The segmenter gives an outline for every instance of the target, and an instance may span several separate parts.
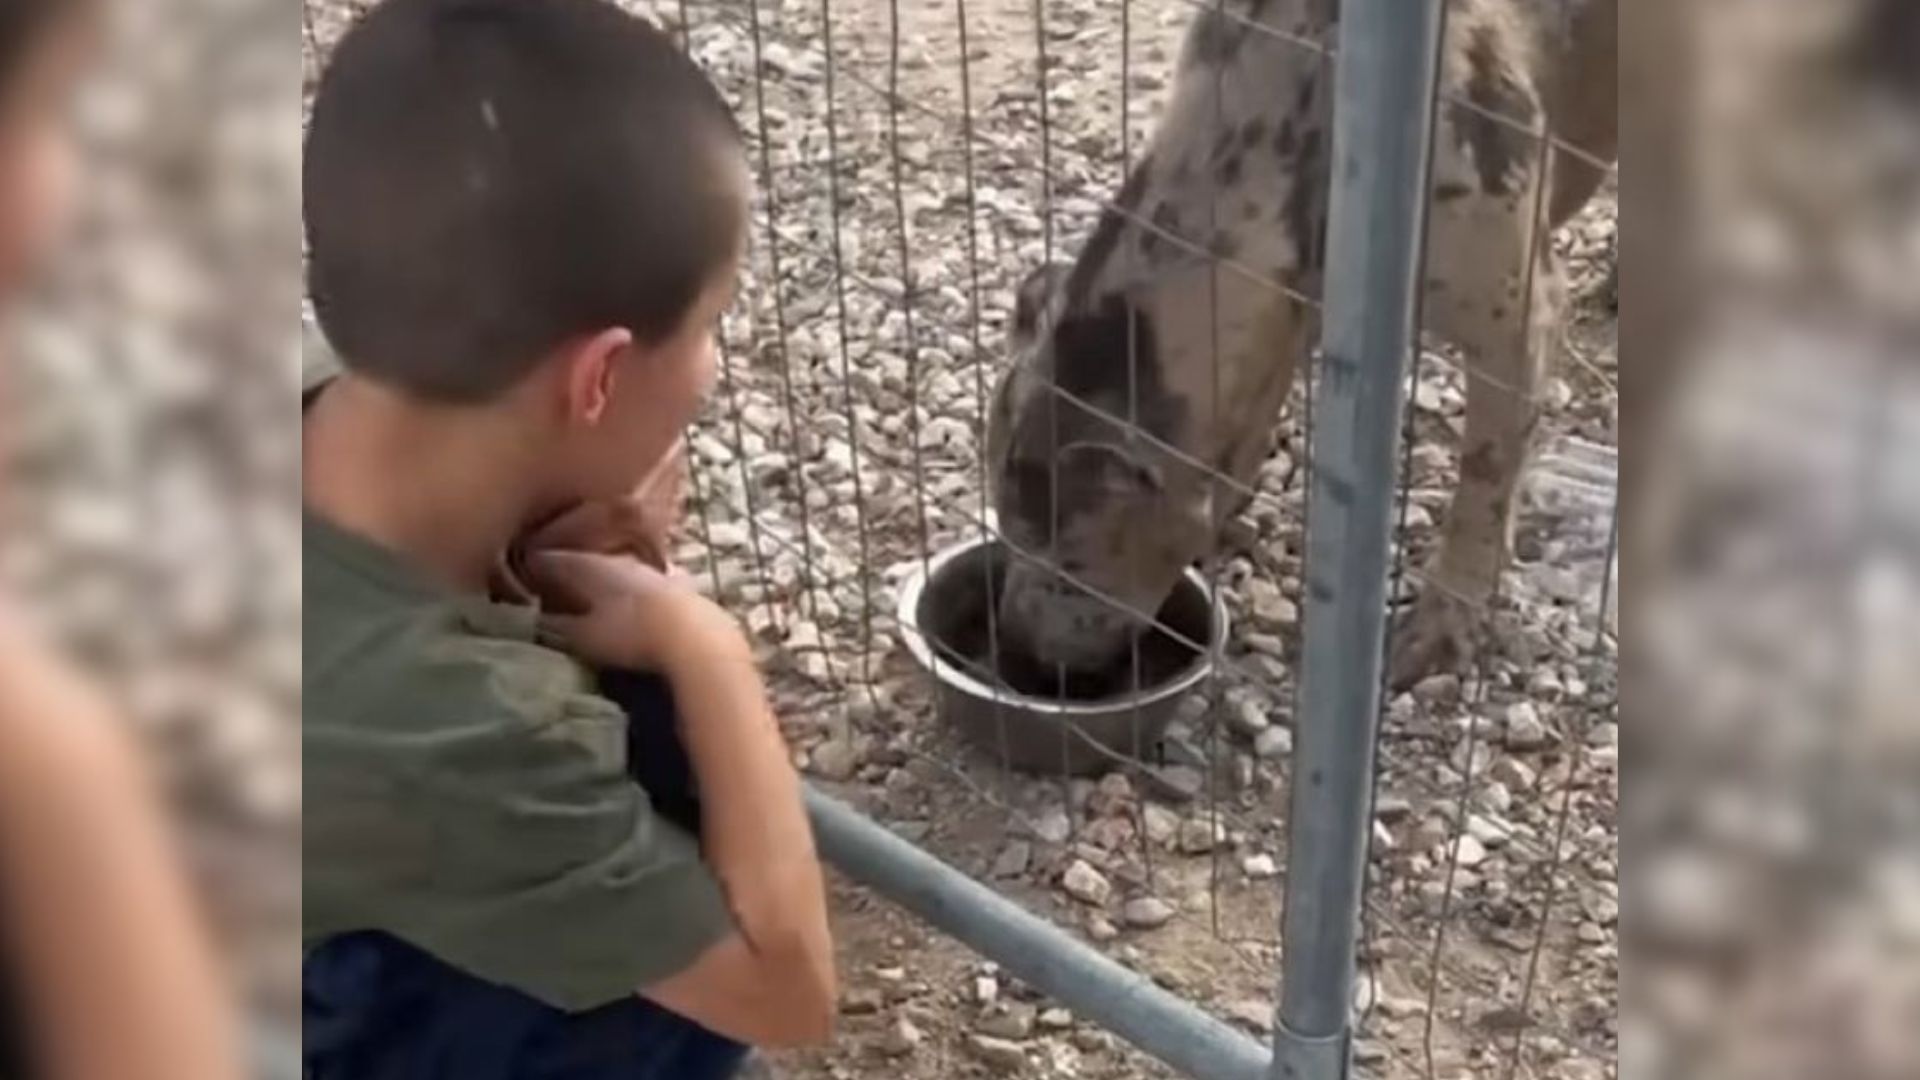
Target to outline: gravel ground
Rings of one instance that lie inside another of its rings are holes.
[[[691,49],[733,101],[752,136],[761,186],[750,279],[728,324],[725,392],[693,439],[700,466],[683,560],[745,618],[764,646],[798,763],[881,820],[1157,980],[1259,1034],[1271,1024],[1292,700],[1305,468],[1298,396],[1260,475],[1261,491],[1213,569],[1235,611],[1229,670],[1187,707],[1153,774],[1075,783],[1009,776],[954,743],[897,645],[893,593],[922,557],[981,529],[981,398],[996,370],[1014,283],[1050,252],[1070,256],[1123,174],[1123,152],[1143,146],[1193,5],[1173,0],[1119,4],[1049,0],[1039,32],[1024,0],[977,0],[965,6],[967,75],[953,3],[852,1],[833,6],[832,129],[820,4],[730,1],[691,5]],[[1517,566],[1497,605],[1491,646],[1480,670],[1434,677],[1391,703],[1382,754],[1359,1055],[1380,1076],[1490,1075],[1517,1049],[1535,1076],[1604,1077],[1616,1056],[1617,752],[1614,646],[1596,633],[1612,495],[1613,325],[1605,303],[1615,235],[1612,188],[1560,238],[1580,301],[1544,428],[1547,450],[1530,483]],[[854,888],[835,886],[848,1016],[834,1048],[785,1062],[795,1077],[1150,1076],[1163,1070]],[[1407,547],[1415,560],[1429,550],[1453,482],[1464,382],[1443,349],[1421,366]],[[307,0],[309,72],[357,6],[343,0]],[[1036,50],[1048,54],[1043,141]],[[636,5],[680,28],[678,6]],[[890,113],[886,89],[896,78],[903,107]],[[889,11],[901,21],[896,65]]]

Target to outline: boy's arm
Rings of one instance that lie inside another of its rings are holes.
[[[17,961],[36,1046],[51,1077],[147,1077],[156,1080],[223,1080],[240,1077],[237,1026],[228,993],[166,830],[160,800],[136,750],[104,705],[79,681],[0,615],[0,919],[6,954]]]
[[[701,792],[703,849],[728,899],[739,935],[710,951],[689,970],[642,990],[645,996],[685,1016],[717,1018],[758,1034],[761,1045],[818,1042],[830,1034],[836,998],[834,967],[821,872],[798,781],[750,653],[737,631],[691,630],[663,664],[680,716],[680,730]]]
[[[640,990],[650,999],[724,1034],[760,1045],[788,1045],[821,1041],[829,1034],[837,995],[822,878],[796,775],[743,634],[732,619],[706,599],[629,559],[567,552],[534,553],[528,567],[542,595],[586,608],[586,615],[549,620],[583,657],[601,664],[660,672],[672,686],[682,739],[701,792],[703,854],[723,887],[738,933],[710,949],[686,970]]]

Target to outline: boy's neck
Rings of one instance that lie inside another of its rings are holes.
[[[512,539],[540,509],[533,465],[505,418],[485,410],[427,405],[348,373],[333,381],[308,409],[303,422],[303,501],[308,508],[333,524],[386,547],[434,579],[465,592],[486,592],[489,573]]]

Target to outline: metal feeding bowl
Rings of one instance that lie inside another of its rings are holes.
[[[1198,573],[1189,569],[1157,615],[1157,624],[1105,672],[1062,672],[1010,653],[990,628],[1010,554],[998,541],[973,540],[942,551],[904,583],[897,613],[904,642],[917,663],[936,680],[939,710],[965,739],[1010,769],[1078,775],[1101,773],[1125,761],[1150,760],[1182,697],[1210,674],[1216,647],[1226,639],[1227,612]]]

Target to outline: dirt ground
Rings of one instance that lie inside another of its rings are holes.
[[[995,371],[1013,284],[1050,253],[1069,258],[1150,131],[1193,0],[1048,0],[1038,26],[1029,0],[843,0],[823,27],[819,3],[730,0],[639,6],[688,33],[692,51],[737,106],[761,180],[750,278],[726,327],[729,360],[721,398],[694,438],[699,477],[683,557],[760,635],[798,762],[818,781],[966,872],[1259,1037],[1269,1030],[1277,968],[1305,471],[1299,395],[1281,421],[1257,499],[1213,568],[1236,616],[1228,668],[1194,700],[1147,772],[1083,781],[1013,776],[956,742],[896,639],[894,590],[926,554],[980,531],[982,396]],[[1521,524],[1520,564],[1508,578],[1481,663],[1392,700],[1383,737],[1358,1051],[1366,1076],[1602,1078],[1615,1072],[1618,961],[1616,653],[1600,627],[1612,493],[1614,330],[1607,299],[1616,217],[1611,186],[1558,240],[1578,298]],[[845,990],[842,1030],[832,1047],[779,1062],[792,1078],[1145,1077],[1171,1074],[862,890],[836,879],[834,917]],[[1430,548],[1451,487],[1465,385],[1448,352],[1437,347],[1421,364],[1407,551],[1416,563]],[[310,66],[351,17],[350,0],[306,0]],[[1048,53],[1043,141],[1038,50]]]

